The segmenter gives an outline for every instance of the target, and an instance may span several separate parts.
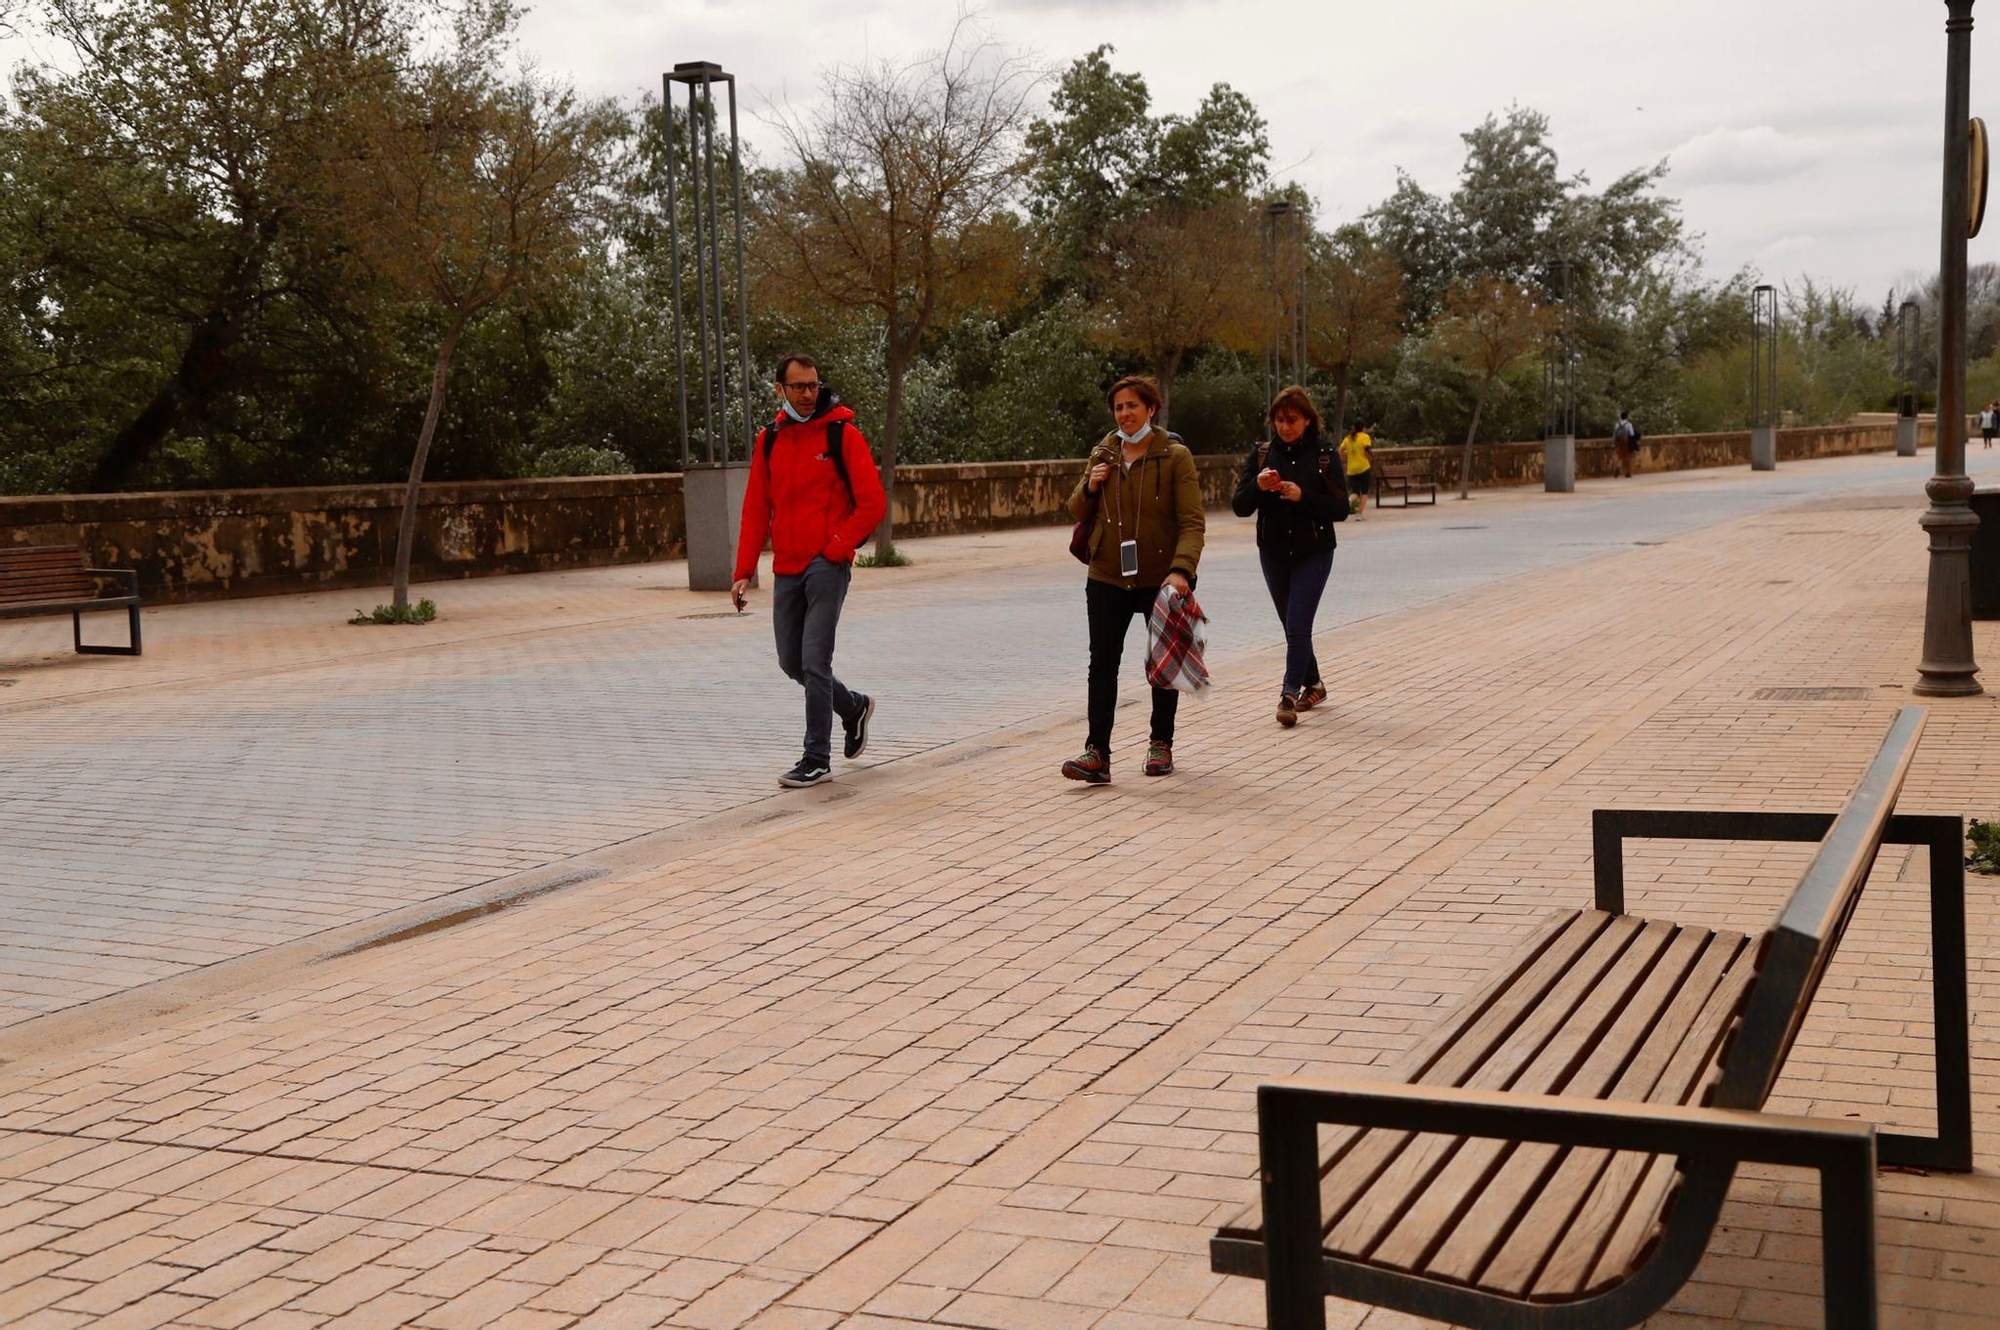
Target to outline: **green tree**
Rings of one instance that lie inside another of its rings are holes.
[[[1446,301],[1446,313],[1437,330],[1441,350],[1478,375],[1479,387],[1465,441],[1461,466],[1460,500],[1469,497],[1472,451],[1485,404],[1499,376],[1545,342],[1553,324],[1550,311],[1536,300],[1533,290],[1522,283],[1488,276],[1472,278],[1455,287]]]
[[[1336,396],[1331,425],[1333,438],[1343,437],[1353,370],[1358,366],[1380,362],[1394,347],[1402,334],[1404,275],[1391,257],[1360,227],[1346,227],[1330,238],[1308,272],[1307,352],[1312,365],[1334,376]]]
[[[411,86],[377,104],[371,117],[357,124],[340,168],[337,205],[361,262],[397,298],[428,310],[438,326],[428,400],[407,478],[394,571],[393,606],[406,608],[417,502],[455,351],[469,327],[506,301],[528,302],[559,286],[564,272],[585,252],[586,233],[601,204],[597,194],[603,147],[616,128],[603,108],[580,101],[572,89],[528,75],[503,83],[495,77],[496,53],[505,43],[514,16],[502,3],[464,17],[453,49],[420,73]]]
[[[782,111],[772,123],[786,161],[760,202],[756,256],[764,271],[760,288],[772,302],[819,303],[870,311],[883,329],[887,373],[883,425],[877,444],[885,487],[892,495],[907,378],[927,335],[936,323],[1015,288],[1010,266],[1023,251],[1023,238],[1004,210],[1020,179],[1018,140],[1041,75],[1026,59],[1005,52],[962,17],[944,49],[904,62],[889,61],[828,71],[822,100],[809,112]],[[893,555],[893,517],[887,514],[875,533],[877,558]]]

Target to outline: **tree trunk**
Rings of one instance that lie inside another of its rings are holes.
[[[1176,378],[1182,353],[1176,352],[1157,359],[1157,377],[1161,393],[1161,404],[1153,423],[1164,432],[1169,430],[1169,413],[1172,386]]]
[[[1463,450],[1459,499],[1464,500],[1469,498],[1469,481],[1472,465],[1473,445],[1483,408],[1493,378],[1490,374],[1483,379],[1475,404],[1475,410],[1466,437]]]
[[[242,329],[241,317],[226,307],[215,307],[191,330],[178,367],[135,418],[114,437],[106,453],[96,462],[86,485],[90,492],[104,493],[119,490],[153,455],[189,411],[199,411],[218,391],[225,375],[228,354],[240,340]]]
[[[1345,437],[1344,422],[1348,403],[1351,368],[1351,362],[1342,362],[1338,369],[1336,398],[1331,439],[1336,442]]]
[[[886,500],[884,515],[875,532],[875,557],[878,563],[887,561],[894,553],[893,524],[894,480],[907,366],[915,351],[907,353],[900,350],[893,335],[890,340],[883,437],[880,447],[879,467]]]
[[[406,609],[417,506],[428,454],[443,401],[450,362],[457,343],[466,325],[462,315],[452,323],[440,345],[435,362],[431,393],[409,475],[399,527],[393,579],[392,606],[398,610]]]

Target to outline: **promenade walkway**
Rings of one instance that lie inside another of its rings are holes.
[[[825,1327],[1143,1330],[1261,1324],[1261,1286],[1207,1273],[1206,1236],[1254,1191],[1253,1087],[1260,1077],[1390,1061],[1550,907],[1588,901],[1591,806],[1816,807],[1842,796],[1914,677],[1924,576],[1919,459],[1860,458],[1748,475],[1658,477],[1562,497],[1511,493],[1343,528],[1339,608],[1320,652],[1336,702],[1282,733],[1269,717],[1278,656],[1242,529],[1223,517],[1203,596],[1217,617],[1217,699],[1184,707],[1176,777],[1087,789],[1053,777],[1077,742],[1082,634],[1058,537],[1047,531],[926,543],[920,569],[862,578],[841,668],[884,694],[882,751],[826,788],[781,796],[766,783],[793,753],[796,702],[768,665],[768,619],[678,619],[713,609],[648,568],[448,586],[431,636],[339,627],[328,612],[367,596],[242,603],[159,614],[132,672],[27,659],[28,637],[0,636],[0,717],[10,756],[0,795],[1,908],[47,932],[21,951],[54,958],[0,1035],[0,1324],[26,1326]],[[1886,855],[1773,1103],[1777,1109],[1927,1123],[1926,921],[1914,863]],[[2000,1286],[1994,882],[1971,879],[1977,1175],[1884,1175],[1880,1234],[1889,1325],[1986,1327]],[[1815,1184],[1774,1169],[1742,1179],[1699,1276],[1657,1326],[1813,1326],[1819,1317]],[[1807,847],[1648,844],[1626,875],[1636,906],[1711,925],[1754,926],[1774,907]],[[1904,808],[1992,816],[2000,802],[2000,701],[1936,703]],[[347,951],[507,883],[578,879],[505,911]],[[47,836],[27,824],[67,805],[77,827],[115,833],[119,805],[137,813],[122,847]],[[1336,1325],[1416,1325],[1351,1307]],[[1981,657],[2000,662],[2000,634],[1978,625]],[[122,744],[127,781],[96,788]]]

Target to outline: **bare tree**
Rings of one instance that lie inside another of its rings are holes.
[[[1553,325],[1552,312],[1537,303],[1532,292],[1520,284],[1491,276],[1473,278],[1453,288],[1446,299],[1446,313],[1436,332],[1444,352],[1481,376],[1475,407],[1464,443],[1459,499],[1468,499],[1473,447],[1483,410],[1493,386],[1500,375],[1545,341]]]
[[[493,77],[491,44],[501,34],[467,30],[454,54],[427,69],[404,95],[384,101],[341,167],[339,196],[361,261],[399,298],[428,308],[443,326],[434,359],[429,397],[407,480],[394,568],[393,607],[406,610],[417,503],[455,349],[469,326],[509,299],[532,298],[577,257],[598,199],[596,186],[615,123],[604,107],[580,102],[573,90],[526,74],[508,84]]]
[[[1256,346],[1266,313],[1261,307],[1264,288],[1256,217],[1245,200],[1228,200],[1202,208],[1186,208],[1171,204],[1156,207],[1112,229],[1108,251],[1097,275],[1107,303],[1101,318],[1113,343],[1145,356],[1153,368],[1165,399],[1158,418],[1163,429],[1168,424],[1172,386],[1186,353],[1210,341]]]
[[[1336,397],[1332,418],[1332,438],[1343,436],[1352,370],[1378,360],[1394,349],[1403,332],[1404,274],[1394,260],[1364,236],[1336,235],[1328,252],[1308,271],[1307,353],[1311,363],[1335,377]]]
[[[944,48],[904,62],[887,60],[826,71],[821,101],[808,113],[777,107],[767,117],[788,160],[762,195],[754,256],[762,271],[759,288],[782,300],[803,296],[847,309],[868,310],[883,320],[886,341],[887,394],[882,438],[877,441],[884,487],[892,496],[907,371],[930,327],[972,305],[990,286],[993,275],[1018,264],[1021,242],[1004,211],[1023,173],[1018,144],[1044,71],[1025,57],[1005,50],[968,15],[961,13]],[[893,556],[893,507],[876,531],[876,557]]]

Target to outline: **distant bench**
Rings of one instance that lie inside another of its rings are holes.
[[[1412,501],[1413,488],[1421,488],[1427,492],[1427,503],[1433,505],[1437,502],[1436,486],[1427,467],[1421,469],[1411,463],[1384,463],[1376,466],[1377,479],[1376,483],[1378,508],[1392,493],[1400,495],[1403,507],[1409,506]]]
[[[0,619],[71,614],[75,651],[87,654],[141,655],[141,606],[137,571],[89,568],[82,548],[66,546],[0,547]],[[81,633],[81,615],[86,612],[124,608],[128,614],[128,646],[85,645]],[[115,579],[123,583],[123,594],[101,595],[98,579]]]
[[[1906,707],[1839,814],[1600,810],[1593,815],[1597,910],[1559,913],[1382,1078],[1292,1079],[1258,1087],[1261,1199],[1211,1239],[1213,1270],[1265,1278],[1270,1327],[1323,1330],[1329,1294],[1473,1327],[1628,1327],[1659,1310],[1687,1280],[1703,1255],[1738,1164],[1756,1161],[1819,1171],[1826,1327],[1869,1330],[1877,1325],[1874,1183],[1877,1162],[1965,1172],[1972,1166],[1962,826],[1958,817],[1897,815],[1893,809],[1924,723],[1921,708]],[[1873,1124],[1762,1112],[1884,843],[1929,847],[1938,1136],[1879,1132]],[[1821,842],[1818,851],[1770,929],[1753,936],[1625,915],[1621,842],[1627,837]]]

